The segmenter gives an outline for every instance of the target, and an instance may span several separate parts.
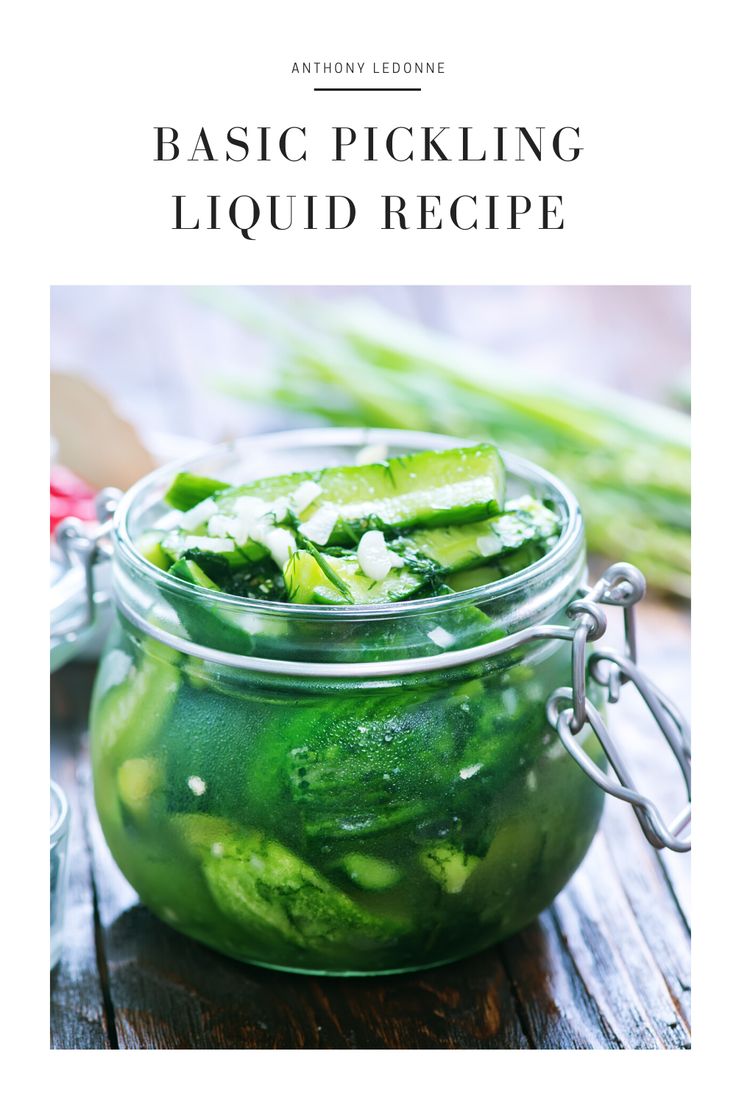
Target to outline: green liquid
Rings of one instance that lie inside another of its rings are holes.
[[[380,973],[415,969],[473,954],[524,926],[551,902],[581,861],[597,828],[603,797],[564,750],[546,724],[543,707],[551,690],[569,683],[569,649],[562,645],[542,659],[487,671],[457,672],[368,688],[263,681],[193,661],[159,645],[139,641],[120,626],[101,666],[93,704],[92,747],[96,801],[103,830],[115,859],[146,905],[171,926],[233,957],[281,969],[333,974]],[[585,749],[596,753],[592,736]]]

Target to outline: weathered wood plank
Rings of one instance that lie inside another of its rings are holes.
[[[422,972],[374,979],[320,980],[316,986],[322,1007],[333,1015],[342,1041],[331,1045],[386,1049],[528,1049],[530,1044],[518,1015],[513,992],[498,949],[493,949],[452,965]]]
[[[603,824],[603,840],[618,881],[657,969],[661,974],[679,1018],[688,1032],[690,1027],[690,936],[688,927],[664,870],[659,856],[636,830],[638,826],[630,809],[612,803]],[[633,825],[634,831],[626,831],[624,825],[627,820],[629,830]],[[672,856],[685,862],[685,856]]]
[[[629,1049],[687,1048],[689,1044],[688,1026],[681,1013],[681,1001],[676,1001],[645,937],[611,856],[604,831],[598,835],[584,864],[553,906],[562,936],[583,982],[615,1036]],[[671,897],[666,893],[659,902],[664,910],[673,910]],[[644,892],[657,888],[656,883],[644,882]],[[628,837],[625,845],[638,844],[637,837]],[[649,911],[649,920],[657,912]]]
[[[578,972],[562,939],[553,913],[548,909],[536,922],[505,942],[501,949],[516,995],[525,1029],[533,1047],[539,1049],[609,1049],[619,1047],[620,1041],[612,1031]]]
[[[111,1045],[98,965],[95,932],[95,912],[89,852],[85,835],[76,771],[80,735],[79,712],[74,703],[75,694],[85,700],[85,688],[67,681],[65,693],[56,685],[55,703],[57,710],[62,710],[62,723],[55,724],[52,751],[52,775],[65,790],[71,809],[71,831],[69,845],[69,882],[66,903],[63,950],[60,962],[51,975],[51,1047],[63,1049],[105,1049]]]

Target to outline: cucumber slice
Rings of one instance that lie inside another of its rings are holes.
[[[466,572],[487,563],[499,564],[492,578],[498,578],[527,566],[541,556],[546,549],[546,542],[560,530],[555,514],[540,503],[528,498],[514,511],[478,522],[449,527],[417,529],[390,542],[388,547],[407,561],[405,567],[391,570],[385,580],[377,581],[365,576],[354,553],[337,556],[311,547],[311,553],[303,551],[293,557],[284,572],[289,598],[292,602],[342,604],[346,601],[359,604],[395,602],[411,597],[430,581],[459,572]]]
[[[144,823],[150,815],[152,802],[156,793],[162,789],[164,780],[162,765],[152,757],[126,759],[117,770],[117,786],[121,802],[136,822]]]
[[[466,889],[473,899],[483,903],[481,916],[484,921],[501,916],[508,900],[525,891],[532,892],[539,873],[539,866],[545,846],[545,832],[533,817],[516,817],[505,822],[494,835],[487,853],[477,864]]]
[[[225,482],[187,472],[180,472],[175,477],[165,496],[165,501],[175,509],[186,511],[197,505],[202,501],[212,496],[215,492],[227,489],[230,485]]]
[[[324,558],[332,570],[348,587],[355,604],[366,604],[396,602],[407,598],[416,593],[425,583],[425,576],[415,572],[408,568],[393,568],[386,578],[380,581],[372,579],[362,572],[356,557],[352,556],[336,557],[325,555]]]
[[[386,860],[355,852],[344,857],[341,865],[350,879],[362,889],[377,891],[387,890],[397,884],[402,876],[400,869],[394,864]]]
[[[443,891],[449,894],[455,894],[460,893],[469,877],[481,861],[478,856],[468,855],[460,849],[448,843],[439,843],[427,849],[420,854],[420,863],[428,874],[441,885]]]
[[[218,649],[243,654],[250,654],[252,650],[252,637],[235,614],[210,607],[193,593],[191,597],[169,595],[168,599],[192,639]],[[222,590],[193,559],[180,559],[170,568],[170,574],[191,584],[219,594]]]
[[[196,549],[185,553],[182,559],[196,564],[219,589],[236,596],[272,600],[285,600],[286,590],[281,571],[269,557],[233,566],[221,554]]]
[[[407,568],[393,569],[384,580],[376,581],[363,574],[356,555],[334,556],[327,554],[315,554],[300,549],[285,565],[284,574],[289,600],[296,603],[309,604],[369,604],[395,602],[408,597],[420,589],[425,583],[425,577]]]
[[[473,589],[499,580],[502,576],[497,564],[489,564],[462,571],[457,572],[447,578],[446,582],[448,591],[459,592]]]
[[[138,550],[150,563],[166,572],[174,560],[164,549],[161,543],[169,537],[168,531],[160,530],[147,530],[141,534],[135,542]]]
[[[535,563],[546,552],[536,542],[532,542],[507,554],[488,564],[457,572],[448,576],[446,581],[450,589],[456,592],[468,590],[494,582],[519,572]]]
[[[533,544],[538,546],[538,556],[546,550],[546,542],[559,533],[559,523],[555,514],[541,503],[528,497],[515,509],[490,519],[458,526],[418,529],[391,543],[391,548],[410,561],[415,557],[426,558],[432,561],[447,573],[462,571],[495,561],[512,551]]]
[[[227,841],[231,841],[238,836],[237,826],[223,817],[199,813],[182,813],[172,816],[170,823],[171,827],[189,856],[201,861],[211,855],[216,857],[224,855],[224,846]]]
[[[318,871],[274,840],[265,838],[261,832],[245,830],[236,841],[224,841],[222,855],[212,855],[205,860],[203,871],[212,896],[222,913],[259,937],[277,936],[303,948],[339,949],[343,947],[380,945],[393,941],[403,928],[397,920],[374,915],[356,904],[344,893],[325,879]]]
[[[165,657],[156,657],[151,644],[149,654],[143,654],[137,666],[128,659],[129,669],[125,676],[100,695],[98,691],[93,702],[91,723],[100,747],[106,755],[114,756],[120,760],[143,755],[153,743],[160,729],[167,719],[173,706],[180,680],[180,671],[167,657],[175,655],[163,645],[155,645],[168,653]],[[107,663],[116,664],[122,653],[114,649],[103,659],[97,684],[104,687]]]
[[[428,818],[440,795],[447,794],[457,776],[458,736],[467,720],[454,704],[446,706],[442,698],[425,690],[406,688],[393,694],[359,696],[338,694],[314,703],[304,700],[286,753],[275,744],[274,753],[280,760],[278,772],[263,763],[258,769],[260,778],[283,778],[290,802],[301,818],[305,837],[318,841],[355,839],[354,851],[364,853],[363,841]],[[272,752],[264,747],[264,759]]]
[[[197,586],[214,591],[218,592],[222,589],[216,584],[212,580],[194,560],[186,559],[180,559],[171,568],[170,573],[176,577]]]
[[[306,537],[318,545],[340,544],[350,546],[357,544],[362,532],[368,528],[397,529],[467,523],[497,514],[502,510],[505,492],[505,474],[502,461],[494,445],[480,444],[438,452],[432,450],[393,458],[384,462],[358,466],[328,468],[321,471],[294,473],[268,478],[217,493],[218,504],[227,511],[239,497],[250,496],[270,502],[293,495],[302,483],[316,483],[322,491],[299,516],[299,524]]]
[[[321,564],[313,554],[300,549],[287,562],[284,568],[284,578],[290,602],[305,604],[321,604],[340,605],[351,604],[353,600],[333,577],[329,575],[325,569],[323,556]]]

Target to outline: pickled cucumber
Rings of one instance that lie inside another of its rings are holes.
[[[150,641],[147,652],[141,652],[137,662],[128,654],[118,649],[109,650],[103,661],[93,701],[91,723],[99,731],[103,733],[103,750],[105,754],[113,756],[121,763],[123,759],[139,756],[149,749],[173,708],[181,674],[175,664],[176,653],[162,645]],[[106,688],[108,678],[113,684]]]
[[[333,519],[325,540],[309,537],[317,544],[357,544],[360,534],[368,528],[395,529],[453,524],[475,521],[502,511],[505,493],[505,470],[497,449],[490,444],[439,451],[428,451],[392,458],[380,463],[335,468],[277,476],[218,492],[215,497],[219,507],[225,509],[244,496],[258,498],[270,502],[289,497],[304,483],[316,484],[320,492],[299,516],[299,527],[307,526],[320,511],[329,511]]]
[[[362,908],[308,864],[274,840],[265,838],[261,832],[253,830],[242,834],[236,841],[225,841],[222,853],[206,858],[203,869],[205,878],[215,901],[225,915],[260,938],[278,937],[304,948],[336,949],[353,947],[361,948],[393,942],[402,930],[402,922],[373,914]]]
[[[489,519],[469,524],[416,530],[393,542],[390,547],[410,562],[417,557],[431,561],[446,573],[454,573],[495,561],[514,550],[531,545],[537,545],[537,555],[543,554],[549,541],[559,534],[559,522],[554,513],[543,505],[527,496],[516,503],[510,511]]]
[[[426,581],[425,576],[406,568],[392,572],[383,580],[372,579],[363,572],[355,555],[336,556],[323,553],[318,557],[306,551],[299,551],[289,560],[283,572],[288,596],[291,601],[306,604],[366,604],[392,602],[407,598],[421,590]]]

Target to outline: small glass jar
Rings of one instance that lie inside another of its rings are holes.
[[[372,974],[412,970],[450,961],[484,948],[524,926],[551,902],[582,860],[597,829],[603,793],[569,756],[547,721],[545,705],[555,689],[570,682],[570,641],[543,638],[522,642],[526,628],[560,620],[585,583],[584,533],[578,505],[566,487],[534,465],[507,456],[509,497],[529,492],[555,508],[561,523],[560,539],[543,559],[512,576],[449,595],[382,606],[303,606],[247,599],[193,588],[147,562],[136,549],[136,536],[160,522],[167,509],[161,500],[175,469],[158,471],[127,492],[114,517],[113,550],[117,621],[101,662],[92,705],[91,744],[97,810],[113,856],[146,905],[173,927],[233,957],[273,968],[324,974]],[[235,483],[283,472],[350,463],[365,443],[384,443],[392,455],[458,444],[454,439],[425,434],[354,430],[321,430],[278,434],[217,449],[188,469]],[[588,728],[577,738],[594,762],[603,762],[596,738]],[[517,638],[520,644],[489,653],[489,643]]]
[[[64,913],[67,881],[67,858],[70,818],[69,806],[63,790],[51,780],[50,787],[50,969],[54,969],[60,959],[63,942]]]

